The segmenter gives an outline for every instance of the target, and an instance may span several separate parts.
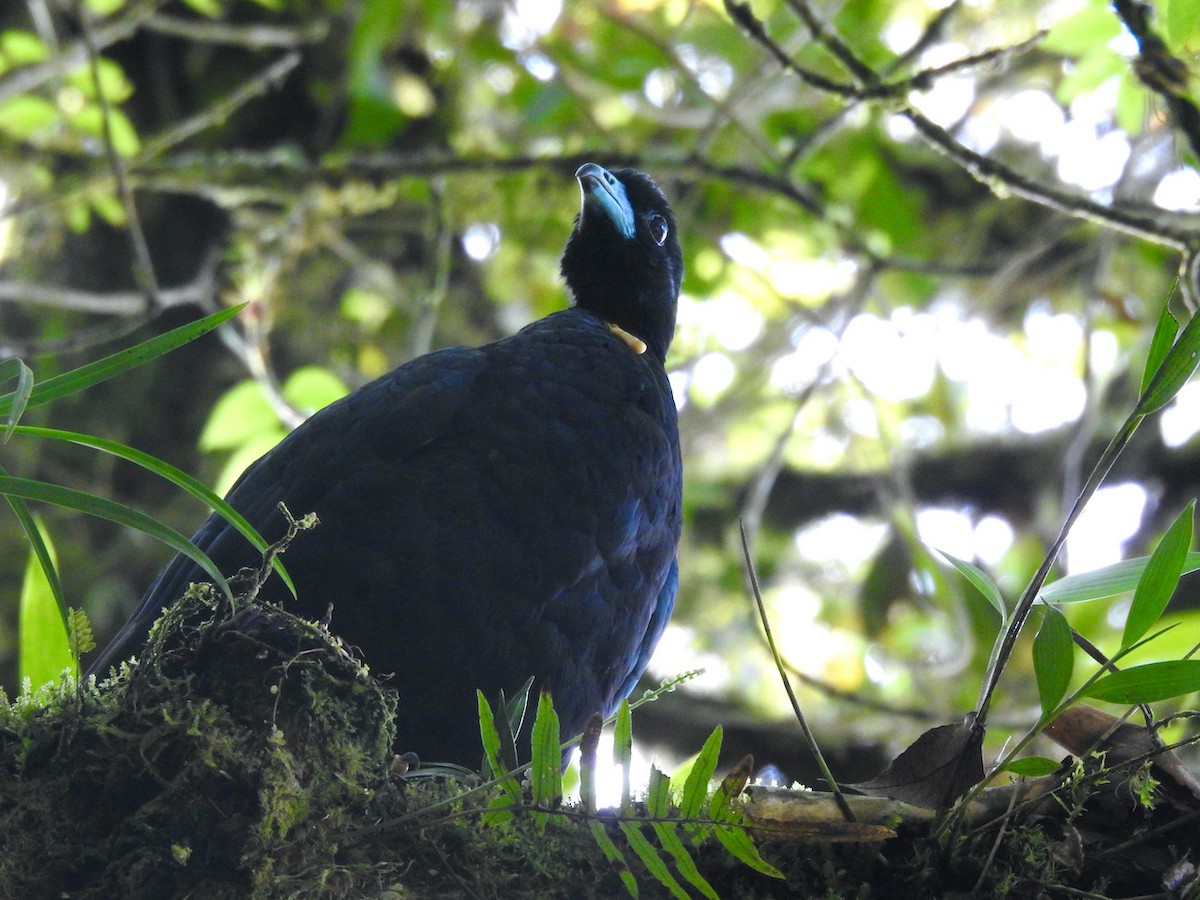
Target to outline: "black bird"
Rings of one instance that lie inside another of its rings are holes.
[[[575,304],[481,349],[449,348],[414,359],[314,415],[245,472],[227,498],[269,541],[286,529],[279,501],[298,515],[315,511],[321,524],[296,537],[285,558],[299,595],[296,603],[274,574],[259,595],[316,620],[333,604],[332,630],[360,650],[375,673],[393,673],[400,696],[397,744],[427,759],[475,766],[481,758],[475,690],[512,697],[530,676],[553,694],[564,739],[580,732],[593,712],[609,713],[633,689],[671,613],[678,580],[676,552],[681,526],[681,469],[676,412],[664,365],[674,328],[683,261],[671,208],[652,179],[641,173],[586,164],[576,172],[583,201],[560,266]],[[137,650],[158,613],[204,575],[190,560],[179,555],[159,575],[124,628],[87,671],[99,674]],[[259,552],[215,513],[193,538],[227,576],[259,563]]]

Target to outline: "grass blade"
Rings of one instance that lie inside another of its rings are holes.
[[[34,386],[27,399],[27,408],[32,408],[74,393],[150,362],[214,329],[240,312],[245,303],[213,314],[169,331],[164,334],[86,365],[41,382]],[[10,417],[18,399],[14,391],[0,395],[0,416]]]
[[[99,450],[132,463],[163,478],[202,502],[220,515],[261,552],[265,552],[270,545],[244,517],[203,483],[176,467],[144,452],[119,442],[81,433],[37,426],[17,426],[15,432],[20,435],[66,441]],[[294,585],[278,554],[272,561],[272,565],[288,587],[293,597],[297,595]]]
[[[9,494],[6,498],[29,542],[33,552],[40,564],[45,578],[55,600],[64,629],[67,627],[68,611],[57,571],[56,564],[33,514],[23,499]],[[7,471],[0,465],[0,478],[8,475]]]
[[[34,384],[32,372],[21,359],[11,358],[0,362],[0,384],[16,377],[17,387],[8,395],[12,398],[10,406],[5,418],[3,433],[0,437],[0,445],[7,442],[27,405]]]
[[[50,503],[93,515],[142,532],[166,544],[198,565],[228,597],[233,597],[228,583],[215,564],[186,537],[174,529],[131,507],[77,490],[43,482],[4,475],[0,477],[0,495]]]

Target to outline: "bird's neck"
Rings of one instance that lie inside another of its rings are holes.
[[[638,292],[634,292],[632,297],[627,293],[622,293],[619,301],[605,295],[576,297],[576,306],[595,314],[609,324],[614,325],[646,344],[647,352],[661,363],[665,363],[666,355],[674,334],[676,309],[676,301],[659,296],[638,296]]]

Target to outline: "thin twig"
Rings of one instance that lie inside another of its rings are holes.
[[[162,154],[198,134],[227,120],[230,115],[248,102],[277,87],[302,61],[301,53],[291,51],[255,75],[233,91],[206,106],[204,110],[145,143],[135,159],[135,164],[139,165]]]
[[[216,21],[207,21],[157,13],[148,17],[143,24],[147,30],[200,43],[242,47],[253,50],[273,48],[293,48],[318,43],[326,38],[329,29],[327,22],[321,21],[305,27],[274,26],[261,24],[234,25]]]

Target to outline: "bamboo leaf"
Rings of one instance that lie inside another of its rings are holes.
[[[1137,557],[1088,572],[1067,576],[1043,586],[1039,594],[1039,601],[1044,603],[1065,604],[1090,601],[1109,597],[1135,590],[1149,561],[1149,557]],[[1185,555],[1182,575],[1200,569],[1200,552],[1192,551]]]
[[[1137,404],[1135,415],[1145,416],[1165,406],[1192,376],[1200,362],[1200,316],[1193,314],[1159,365]]]
[[[1125,669],[1101,677],[1082,692],[1085,696],[1108,702],[1124,704],[1148,703],[1172,698],[1200,691],[1200,659],[1190,659],[1150,663]]]
[[[245,303],[205,317],[174,329],[164,334],[86,365],[36,384],[28,396],[27,408],[33,408],[87,388],[152,361],[214,329],[240,312]],[[17,400],[14,391],[0,396],[0,416],[10,416]]]
[[[1170,312],[1168,303],[1164,303],[1163,308],[1157,323],[1148,351],[1140,389],[1140,393],[1144,395],[1174,342],[1179,329],[1178,322]]]
[[[1140,640],[1159,618],[1165,609],[1179,581],[1192,541],[1195,501],[1191,501],[1168,529],[1151,555],[1137,586],[1126,621],[1121,643],[1123,649]]]
[[[189,539],[174,529],[131,507],[77,490],[43,482],[4,475],[0,477],[0,493],[10,497],[46,502],[83,512],[138,530],[165,543],[177,552],[186,556],[198,565],[229,598],[232,594],[226,579],[208,556],[197,548]]]
[[[1073,671],[1074,649],[1070,627],[1062,613],[1053,606],[1047,606],[1041,627],[1034,640],[1032,654],[1036,681],[1042,709],[1045,714],[1056,708],[1068,689]]]
[[[1001,623],[1006,623],[1008,619],[1008,612],[998,586],[994,582],[983,570],[971,563],[957,558],[942,550],[937,551],[980,592],[997,611],[1001,618]]]

